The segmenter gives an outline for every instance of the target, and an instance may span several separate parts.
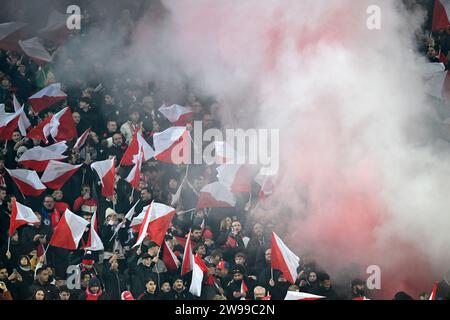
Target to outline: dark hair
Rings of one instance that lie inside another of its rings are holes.
[[[194,231],[198,230],[202,231],[202,227],[198,225],[196,225],[192,227],[192,231]]]
[[[44,300],[47,300],[47,296],[45,290],[41,288],[37,288],[33,293],[32,298],[31,296],[31,300],[36,300],[36,294],[38,291],[42,291],[44,294]]]
[[[64,285],[59,288],[59,293],[66,292],[68,292],[70,295],[70,291],[67,286]]]
[[[91,105],[91,99],[87,97],[82,97],[80,100],[80,102],[83,102],[89,105]]]

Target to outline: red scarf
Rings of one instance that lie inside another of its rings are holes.
[[[85,292],[86,294],[86,300],[98,300],[102,294],[102,290],[100,287],[98,292],[96,293],[98,294],[94,294],[89,291],[89,288],[87,288]]]

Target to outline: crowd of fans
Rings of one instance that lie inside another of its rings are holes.
[[[186,165],[163,164],[153,159],[143,163],[139,187],[133,190],[125,179],[132,167],[120,167],[116,172],[116,196],[106,198],[101,196],[99,180],[89,165],[94,162],[114,157],[119,163],[136,130],[152,145],[152,136],[172,125],[158,111],[159,105],[175,103],[191,107],[194,113],[192,121],[201,121],[204,128],[224,128],[218,113],[220,106],[214,99],[197,95],[186,86],[178,95],[184,98],[176,100],[159,91],[158,79],[144,80],[134,74],[112,74],[106,66],[89,60],[89,50],[67,50],[72,46],[83,46],[83,33],[75,32],[56,50],[53,63],[40,68],[26,56],[12,51],[0,51],[0,103],[4,103],[7,112],[13,112],[13,93],[24,107],[33,127],[65,106],[70,106],[79,137],[88,127],[92,130],[82,149],[70,148],[66,152],[68,163],[83,165],[60,190],[48,190],[39,197],[24,197],[4,169],[21,168],[18,160],[25,151],[38,145],[45,146],[44,142],[23,137],[17,128],[10,140],[1,142],[0,169],[0,299],[63,300],[111,300],[130,299],[153,300],[181,300],[198,299],[189,292],[191,273],[181,276],[180,269],[186,237],[190,232],[194,253],[203,259],[208,269],[203,280],[201,299],[218,300],[264,299],[283,300],[288,291],[299,291],[322,296],[328,299],[365,299],[368,295],[364,281],[355,278],[345,290],[335,290],[330,276],[312,259],[302,257],[299,267],[299,276],[295,284],[289,283],[280,271],[271,268],[271,233],[277,224],[274,220],[260,221],[254,218],[246,204],[250,195],[238,195],[237,207],[230,209],[190,210],[195,208],[200,188],[216,179],[214,165],[191,165],[176,208],[177,214],[174,218],[165,239],[180,262],[178,270],[169,270],[163,261],[161,248],[148,238],[141,246],[133,248],[137,235],[128,221],[116,232],[118,224],[124,221],[124,216],[137,201],[136,215],[153,201],[171,205],[186,171]],[[89,230],[85,232],[77,250],[68,250],[47,245],[55,228],[67,208],[89,221],[96,212],[98,232],[104,246],[104,252],[85,251]],[[49,84],[61,82],[63,91],[68,95],[67,100],[37,114],[32,111],[27,101],[31,95]],[[32,209],[40,220],[39,224],[21,226],[9,240],[8,234],[13,198]],[[125,11],[121,15],[122,27],[133,29],[129,12]],[[91,70],[88,78],[78,70],[80,65]],[[406,293],[399,293],[395,298],[402,299],[410,298]],[[80,274],[79,284],[70,278],[73,274]],[[445,280],[440,284],[443,292],[449,283]],[[83,32],[88,32],[90,24],[83,24]],[[427,52],[430,59],[434,59],[430,48]],[[76,141],[68,141],[69,148]],[[253,194],[258,195],[257,184]],[[243,280],[247,289],[242,291]],[[428,299],[425,293],[420,299]]]

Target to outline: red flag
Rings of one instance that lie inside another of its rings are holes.
[[[131,187],[135,189],[138,188],[140,180],[141,168],[143,160],[144,162],[142,148],[141,151],[136,155],[134,160],[135,166],[134,166],[125,180],[129,183],[130,183]]]
[[[35,171],[33,171],[22,169],[16,169],[12,170],[6,169],[8,173],[11,177],[23,195],[38,197],[41,193],[45,191],[46,189],[45,185],[43,185]]]
[[[193,256],[192,250],[191,235],[189,231],[188,237],[186,241],[186,245],[185,245],[183,257],[181,271],[181,276],[183,276],[193,270],[194,258],[194,254]]]
[[[77,165],[73,165],[57,161],[51,160],[48,165],[43,174],[41,178],[42,183],[49,188],[54,190],[58,190],[62,188],[62,187],[73,174],[77,172],[77,171],[83,164]]]
[[[134,158],[139,152],[143,152],[143,161],[147,161],[151,159],[154,155],[154,151],[151,147],[142,136],[139,132],[135,132],[131,141],[121,160],[120,165],[123,166],[130,166],[134,164]]]
[[[300,259],[291,251],[289,249],[277,235],[273,231],[272,235],[271,258],[271,266],[273,269],[277,269],[282,272],[285,278],[292,284],[294,284],[298,276],[297,268],[298,268]]]
[[[15,131],[18,126],[18,125],[20,118],[21,113],[19,112],[15,112],[17,113],[7,113],[3,116],[0,119],[0,140],[10,140],[12,137],[13,132]]]
[[[179,266],[179,262],[177,258],[173,252],[170,248],[167,243],[167,241],[163,241],[162,255],[162,259],[168,270],[175,271],[177,270]]]
[[[48,18],[46,26],[38,31],[39,37],[50,41],[56,44],[62,44],[68,37],[71,31],[67,27],[67,22],[68,16],[55,10],[53,10],[50,14]]]
[[[24,38],[26,35],[25,29],[27,25],[26,23],[18,22],[9,22],[5,23],[0,23],[0,49],[13,51],[17,52],[21,52],[21,49],[18,43],[19,40]]]
[[[37,37],[35,37],[25,40],[19,40],[18,42],[20,47],[24,53],[34,61],[37,65],[42,66],[53,61],[52,57],[41,43]]]
[[[192,109],[187,107],[185,107],[175,104],[174,104],[170,106],[163,105],[158,109],[173,125],[178,126],[182,126],[184,125],[191,120],[193,113]]]
[[[88,137],[91,131],[91,130],[89,127],[77,140],[73,148],[76,148],[81,149],[81,148],[84,144]]]
[[[95,212],[91,220],[91,225],[89,233],[89,237],[85,248],[83,249],[87,250],[98,251],[104,250],[104,247],[102,242],[99,236],[98,237],[97,217],[96,219],[97,212]]]
[[[32,169],[38,172],[44,171],[51,160],[61,160],[67,158],[66,156],[62,155],[61,150],[57,151],[53,150],[52,146],[44,147],[37,146],[24,152],[18,161],[21,164],[25,167]]]
[[[239,193],[247,193],[251,192],[251,185],[252,181],[250,168],[248,165],[234,164],[225,164],[220,166],[216,169],[218,173],[217,175],[218,181],[226,187],[232,192]]]
[[[72,117],[72,114],[69,107],[66,107],[57,113],[46,119],[42,122],[36,127],[29,132],[28,137],[34,139],[47,141],[47,137],[51,135],[55,141],[70,141],[78,137],[77,136],[76,127]]]
[[[445,29],[450,25],[449,21],[450,13],[450,1],[448,0],[435,0],[432,22],[432,32],[437,31]]]
[[[98,161],[91,164],[91,168],[96,171],[98,175],[101,180],[102,188],[102,195],[105,197],[114,196],[115,178],[115,158],[102,161]]]
[[[18,124],[19,129],[22,135],[22,136],[26,136],[27,132],[26,130],[31,126],[31,124],[25,113],[23,109],[23,106],[21,106],[16,97],[14,93],[13,96],[13,103],[15,112],[18,113],[20,112],[20,118]]]
[[[194,262],[192,266],[193,267],[192,272],[193,270],[191,284],[189,290],[189,292],[193,294],[194,296],[199,297],[201,296],[202,283],[203,281],[204,275],[208,270],[205,263],[204,262],[201,258],[201,257],[197,255],[193,258]]]
[[[15,198],[12,198],[12,208],[10,221],[9,234],[9,238],[13,235],[15,230],[19,227],[26,224],[35,224],[40,222],[36,215],[34,213],[32,209],[17,202]]]
[[[67,96],[62,90],[61,92],[61,87],[60,83],[53,83],[28,98],[28,100],[31,105],[34,112],[38,113],[45,109],[46,109],[55,104],[62,101],[66,100]]]
[[[154,134],[155,159],[162,162],[173,164],[188,164],[190,161],[190,138],[188,130],[184,127],[171,127],[162,132]]]
[[[89,223],[89,222],[73,213],[68,209],[66,209],[65,213],[55,228],[53,235],[49,243],[50,245],[71,250],[76,250],[85,230]]]
[[[199,195],[197,204],[196,208],[227,208],[234,207],[236,203],[234,196],[225,186],[218,182],[214,182],[207,185],[201,189]]]
[[[37,140],[46,141],[44,142],[48,143],[47,136],[44,132],[48,132],[48,129],[46,129],[50,124],[51,121],[53,117],[53,115],[46,118],[38,124],[35,128],[31,129],[27,136],[28,138]]]
[[[437,290],[438,284],[439,283],[435,282],[432,292],[430,295],[429,300],[436,300]]]

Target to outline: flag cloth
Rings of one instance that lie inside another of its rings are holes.
[[[36,172],[24,169],[6,169],[6,170],[13,180],[23,195],[37,197],[41,194],[46,190],[46,186],[42,184]]]
[[[166,241],[163,242],[162,253],[162,259],[168,270],[172,271],[176,271],[178,268],[180,263],[179,262],[176,256],[171,249]]]
[[[18,42],[20,47],[24,53],[34,61],[37,65],[42,66],[53,61],[52,57],[41,43],[37,37],[35,37],[25,40],[19,40]]]
[[[49,244],[55,247],[64,248],[70,250],[76,250],[86,228],[89,224],[89,222],[73,213],[68,209],[66,209],[65,213],[55,228],[54,232]]]
[[[102,161],[98,161],[91,164],[91,168],[96,171],[98,175],[101,180],[102,188],[102,195],[105,197],[114,196],[115,178],[115,158]]]
[[[163,105],[158,109],[160,113],[164,115],[173,125],[178,126],[182,126],[184,125],[191,120],[193,113],[192,109],[188,107],[184,107],[176,104],[174,104],[170,106]]]
[[[234,207],[236,203],[234,195],[223,185],[219,182],[214,182],[203,187],[200,191],[196,208],[227,208]]]
[[[272,252],[271,265],[272,268],[281,271],[286,279],[293,285],[297,279],[298,275],[297,268],[298,268],[300,259],[289,249],[277,235],[273,231],[272,236],[272,243],[271,248]]]
[[[28,23],[18,22],[8,22],[6,23],[0,23],[0,49],[13,51],[18,52],[22,51],[18,43],[19,40],[23,39],[26,35],[25,29]]]
[[[98,234],[97,220],[96,216],[98,212],[95,212],[91,219],[91,225],[89,233],[89,237],[86,246],[85,250],[98,251],[104,250],[104,247],[102,242]]]
[[[89,127],[77,140],[73,148],[76,148],[81,149],[82,145],[83,146],[87,139],[91,131],[91,130]]]
[[[183,276],[193,270],[194,260],[194,256],[192,251],[191,234],[190,232],[189,232],[184,249],[182,264],[181,271],[181,276]]]
[[[303,292],[288,291],[286,295],[284,300],[316,300],[323,299],[326,297]]]
[[[62,101],[66,100],[67,96],[61,89],[61,83],[53,83],[39,91],[27,99],[30,103],[34,112],[38,113],[45,109],[46,109],[55,104]]]
[[[152,148],[142,136],[139,132],[135,132],[132,139],[121,160],[120,165],[123,166],[129,166],[134,165],[134,161],[135,157],[142,149],[144,162],[150,160],[154,155],[154,151]]]
[[[55,150],[54,146],[44,147],[37,146],[24,152],[20,158],[19,158],[18,162],[25,167],[39,172],[43,172],[46,168],[51,160],[60,160],[68,158],[62,154],[61,150]]]
[[[141,167],[144,160],[143,157],[143,151],[141,148],[141,151],[136,155],[134,160],[133,161],[135,164],[129,174],[125,179],[128,183],[130,183],[131,187],[135,189],[139,187],[141,172]]]
[[[9,237],[13,235],[15,230],[19,227],[26,224],[36,224],[40,222],[38,218],[34,213],[32,209],[17,202],[15,198],[12,198],[12,208],[10,220]]]
[[[155,159],[162,162],[173,164],[189,164],[191,155],[190,148],[190,136],[188,130],[184,127],[171,127],[159,133],[156,133],[153,138],[154,139],[155,153]]]
[[[15,112],[20,112],[20,118],[18,124],[19,129],[21,133],[24,138],[27,134],[27,130],[30,126],[31,128],[31,124],[24,111],[23,106],[21,106],[16,97],[14,93],[13,95],[13,104]]]
[[[252,182],[251,173],[250,167],[248,165],[238,164],[225,164],[216,168],[217,172],[218,172],[217,177],[219,182],[226,187],[232,192],[237,193],[247,193],[251,192],[251,186]]]
[[[432,32],[437,31],[445,29],[450,25],[449,19],[450,15],[450,0],[435,0],[433,12],[432,23]]]
[[[44,172],[41,178],[42,183],[49,188],[55,190],[60,190],[65,183],[69,180],[72,175],[78,171],[82,164],[78,165],[73,165],[57,161],[50,160],[47,167]]]
[[[438,283],[436,282],[434,285],[433,289],[430,295],[429,300],[436,300],[437,292]]]
[[[61,44],[67,39],[70,34],[70,30],[67,27],[67,20],[69,16],[65,14],[59,12],[54,9],[50,14],[48,18],[46,26],[38,31],[39,37],[50,41],[56,44]]]
[[[200,297],[201,295],[202,286],[204,274],[208,271],[206,266],[204,262],[201,258],[200,256],[196,255],[194,258],[192,277],[191,284],[189,290],[190,293],[197,297]]]
[[[20,119],[21,110],[18,111],[20,112],[10,113],[4,113],[4,114],[0,119],[0,140],[11,140],[13,132],[15,131],[18,126]]]

